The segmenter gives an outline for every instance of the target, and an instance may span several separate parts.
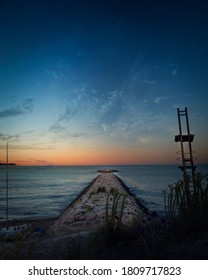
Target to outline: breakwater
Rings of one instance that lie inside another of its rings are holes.
[[[135,219],[142,219],[145,214],[145,210],[135,197],[129,192],[127,187],[123,183],[113,172],[107,172],[105,171],[98,175],[88,187],[82,191],[78,197],[67,207],[63,213],[51,227],[48,232],[58,234],[69,234],[75,232],[91,231],[100,226],[104,226],[108,217],[112,215],[113,207],[115,211],[115,223],[122,211],[122,218],[121,223],[124,225],[129,226],[133,223]]]

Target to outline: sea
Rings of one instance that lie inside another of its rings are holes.
[[[164,200],[163,191],[167,189],[169,185],[173,184],[182,178],[182,172],[178,169],[176,165],[132,165],[122,166],[34,166],[8,166],[8,197],[7,194],[6,171],[6,166],[0,166],[0,222],[5,221],[7,216],[7,196],[8,198],[8,220],[58,217],[64,210],[82,190],[88,186],[100,173],[96,172],[100,169],[115,169],[119,170],[116,174],[149,211],[157,211],[159,215],[164,215]],[[208,165],[198,165],[196,169],[204,174],[208,174]]]

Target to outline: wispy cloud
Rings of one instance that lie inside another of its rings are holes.
[[[154,138],[152,137],[140,136],[142,137],[138,137],[137,142],[140,144],[144,144],[145,145],[150,143],[154,141]]]
[[[20,137],[19,135],[12,135],[1,133],[0,134],[0,141],[7,141],[11,140],[16,142],[19,141]]]
[[[76,107],[70,105],[66,105],[63,112],[61,113],[60,114],[58,120],[58,122],[64,121],[68,121],[75,115],[77,111]]]
[[[140,80],[140,84],[154,85],[155,85],[157,81],[155,80],[151,80],[145,79],[141,81]]]
[[[176,97],[172,95],[170,96],[158,96],[154,98],[154,102],[157,104],[159,104],[163,101],[174,98]]]
[[[56,122],[52,124],[49,128],[49,132],[53,132],[58,133],[62,132],[66,129],[58,122],[60,121],[56,121]]]
[[[50,67],[46,68],[42,73],[42,75],[56,81],[63,79],[65,79],[74,75],[74,70],[72,66],[72,65],[65,63],[61,59],[57,61]],[[80,54],[82,54],[81,52]]]
[[[47,150],[56,150],[56,146],[55,145],[40,143],[24,144],[25,143],[21,144],[17,143],[14,141],[15,142],[10,142],[10,150],[44,150],[42,151]],[[0,150],[5,149],[5,145],[0,145]]]
[[[67,93],[66,92],[65,104],[54,123],[53,122],[49,128],[49,131],[60,135],[67,135],[70,137],[75,137],[72,135],[78,135],[81,136],[83,132],[86,136],[89,135],[94,134],[96,130],[101,128],[101,131],[105,131],[102,125],[103,124],[108,126],[117,121],[119,116],[122,109],[122,92],[115,90],[110,91],[105,93],[106,92],[99,91],[93,88],[89,88],[85,85],[81,85],[73,89]]]
[[[16,117],[17,116],[26,114],[34,112],[33,111],[34,107],[33,103],[33,99],[25,99],[24,103],[22,105],[11,108],[10,108],[0,111],[0,118]]]
[[[172,75],[175,76],[178,74],[179,70],[180,69],[176,68],[172,71]]]
[[[177,76],[179,72],[179,66],[181,66],[177,63],[170,63],[169,66],[170,70],[171,68],[172,74],[173,76]]]
[[[100,104],[100,109],[102,113],[104,113],[110,110],[110,109],[115,107],[115,106],[119,101],[120,97],[122,94],[122,92],[115,90],[111,92],[108,92],[103,100],[99,100],[101,101]]]
[[[20,164],[25,165],[29,165],[27,164],[32,165],[38,165],[40,166],[45,165],[43,166],[48,165],[46,166],[50,165],[54,165],[53,162],[46,160],[30,159],[26,160],[22,161],[24,160],[16,160],[16,163],[22,165]]]

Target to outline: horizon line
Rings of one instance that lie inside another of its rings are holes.
[[[78,167],[103,166],[166,166],[164,165],[170,166],[170,165],[174,166],[178,166],[181,164],[173,163],[148,163],[126,164],[62,164],[64,165],[58,164],[38,165],[24,165],[14,164],[9,163],[8,165],[15,167],[15,166],[20,167]],[[208,165],[208,161],[207,163],[199,163],[198,165]],[[0,163],[0,166],[4,166],[8,164]],[[195,166],[197,167],[197,165]]]

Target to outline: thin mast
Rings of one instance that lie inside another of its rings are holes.
[[[8,143],[7,141],[6,150],[6,229],[8,229]]]

